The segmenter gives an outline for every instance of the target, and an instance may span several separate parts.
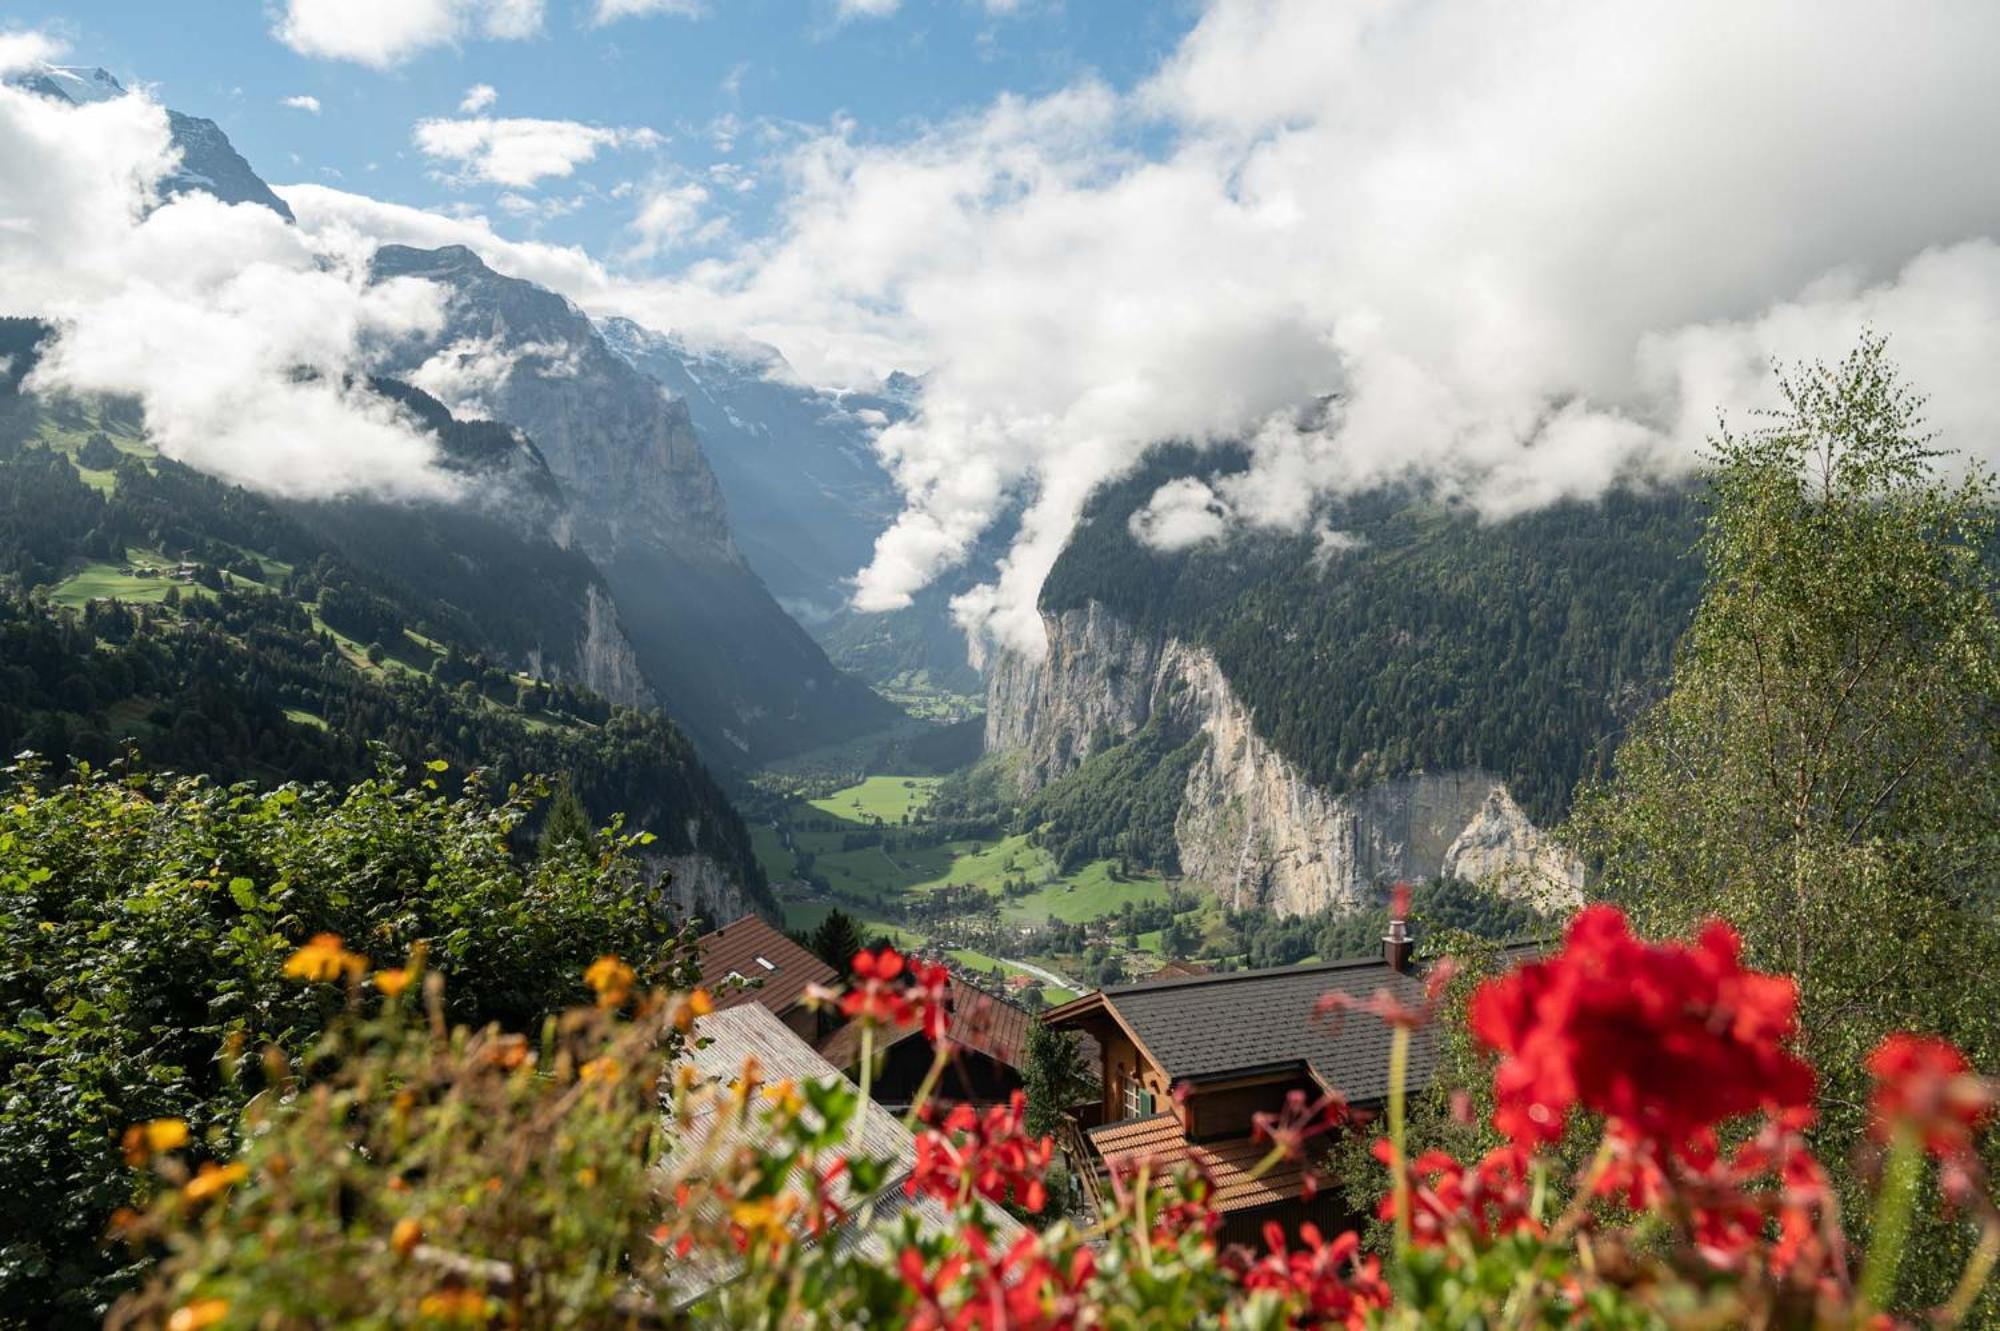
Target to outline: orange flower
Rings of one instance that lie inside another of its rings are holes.
[[[221,1167],[211,1162],[204,1162],[197,1175],[182,1188],[182,1196],[190,1202],[199,1203],[217,1195],[248,1177],[248,1167],[239,1161]]]
[[[422,1239],[422,1227],[415,1218],[406,1217],[397,1221],[392,1230],[390,1242],[392,1248],[399,1256],[406,1257],[418,1246]]]
[[[366,970],[366,959],[344,949],[340,936],[330,933],[322,933],[315,936],[286,962],[283,972],[286,976],[312,982],[324,982],[346,977],[358,977]]]
[[[226,1300],[218,1298],[205,1298],[192,1301],[176,1310],[167,1323],[168,1331],[204,1331],[221,1323],[227,1315],[229,1305]]]
[[[594,961],[584,972],[585,983],[598,995],[598,1004],[603,1007],[617,1007],[626,1001],[637,978],[634,970],[615,955],[607,954]]]
[[[583,1081],[599,1081],[610,1083],[618,1081],[623,1075],[623,1067],[616,1059],[607,1056],[588,1061],[579,1068],[579,1079]]]
[[[592,1166],[585,1166],[576,1171],[576,1179],[579,1184],[586,1189],[595,1187],[599,1178],[598,1171]]]
[[[135,1166],[143,1163],[151,1155],[180,1149],[188,1143],[189,1133],[185,1121],[178,1118],[162,1118],[129,1127],[123,1135],[122,1146],[127,1163]]]
[[[448,1287],[427,1295],[420,1301],[418,1312],[425,1317],[445,1321],[475,1323],[484,1322],[491,1314],[491,1301],[481,1293],[461,1287]]]
[[[691,1031],[694,1021],[714,1011],[713,997],[704,989],[697,988],[676,1003],[671,1016],[672,1025],[683,1034]]]
[[[386,996],[394,997],[400,994],[408,985],[412,977],[410,970],[406,968],[390,968],[377,971],[373,977],[374,986]]]

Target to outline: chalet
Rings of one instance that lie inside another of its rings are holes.
[[[751,914],[699,939],[700,982],[709,989],[718,1011],[754,1003],[769,1010],[808,1043],[822,1036],[822,1017],[805,1002],[809,985],[832,986],[838,977],[834,968],[756,915]]]
[[[1033,1017],[1024,1009],[988,994],[955,975],[949,989],[950,1019],[946,1034],[956,1053],[935,1091],[941,1099],[982,1104],[1002,1103],[1023,1084],[1027,1035]],[[870,1093],[880,1104],[900,1107],[909,1105],[927,1074],[933,1058],[932,1047],[917,1028],[876,1030],[877,1067]],[[835,1066],[851,1073],[860,1063],[860,1027],[852,1022],[833,1033],[821,1046],[821,1053]]]
[[[1387,1099],[1390,1032],[1380,1021],[1353,1014],[1336,1023],[1314,1018],[1316,1000],[1334,990],[1362,999],[1385,987],[1405,1004],[1421,1003],[1424,986],[1410,964],[1408,936],[1397,921],[1384,957],[1150,981],[1091,993],[1043,1014],[1047,1026],[1090,1035],[1101,1052],[1101,1099],[1076,1106],[1065,1125],[1063,1143],[1089,1193],[1097,1189],[1110,1169],[1145,1158],[1168,1165],[1192,1158],[1213,1176],[1226,1239],[1249,1239],[1272,1219],[1290,1228],[1310,1219],[1328,1233],[1351,1221],[1337,1187],[1307,1197],[1300,1166],[1287,1163],[1256,1179],[1251,1174],[1270,1146],[1252,1139],[1254,1114],[1280,1110],[1292,1090],[1313,1098],[1337,1090],[1355,1107],[1375,1108]],[[1412,1086],[1428,1082],[1437,1057],[1430,1031],[1416,1032],[1408,1069]]]

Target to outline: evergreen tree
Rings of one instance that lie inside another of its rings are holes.
[[[596,834],[588,814],[569,780],[566,776],[558,786],[550,805],[539,839],[540,853],[545,857],[555,855],[567,847],[576,846],[588,854],[595,850]]]
[[[1069,1032],[1052,1030],[1039,1021],[1030,1023],[1026,1045],[1023,1077],[1026,1106],[1024,1126],[1029,1136],[1036,1137],[1054,1134],[1063,1113],[1080,1098],[1090,1080],[1083,1066],[1076,1036]]]
[[[852,959],[864,947],[859,927],[853,917],[836,908],[829,912],[811,936],[810,949],[819,957],[836,970],[843,979],[850,974]]]

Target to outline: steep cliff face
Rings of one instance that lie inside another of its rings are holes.
[[[694,737],[711,763],[747,766],[880,728],[898,715],[891,706],[837,669],[746,564],[731,535],[725,500],[688,408],[612,349],[581,310],[551,290],[497,273],[464,247],[421,250],[391,245],[376,251],[372,269],[379,278],[415,276],[446,288],[446,327],[389,349],[398,372],[466,417],[489,417],[526,432],[565,500],[540,526],[541,533],[588,556],[601,571],[619,630],[640,673],[634,682],[610,632],[585,634],[580,669],[607,675],[609,696],[639,697],[638,683]]]
[[[629,706],[648,706],[655,701],[631,644],[625,636],[610,597],[593,584],[588,590],[585,608],[585,635],[577,650],[577,669],[583,684],[613,702]]]
[[[1497,776],[1478,770],[1416,773],[1336,797],[1310,783],[1258,734],[1252,719],[1209,652],[1176,639],[1142,636],[1095,602],[1045,617],[1049,653],[1040,663],[1013,655],[996,661],[989,675],[987,751],[1015,754],[1021,781],[1029,792],[1066,774],[1101,746],[1117,742],[1156,717],[1179,735],[1205,735],[1207,743],[1189,773],[1174,830],[1183,873],[1236,908],[1263,907],[1289,916],[1373,901],[1388,882],[1446,874],[1486,882],[1546,904],[1575,899],[1582,887],[1582,868],[1528,819]]]

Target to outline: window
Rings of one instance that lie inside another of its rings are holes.
[[[1127,1074],[1123,1084],[1123,1117],[1128,1119],[1148,1116],[1153,1113],[1153,1097],[1136,1074]]]
[[[768,971],[774,971],[777,969],[776,965],[764,957],[760,955],[755,958],[758,964]]]

